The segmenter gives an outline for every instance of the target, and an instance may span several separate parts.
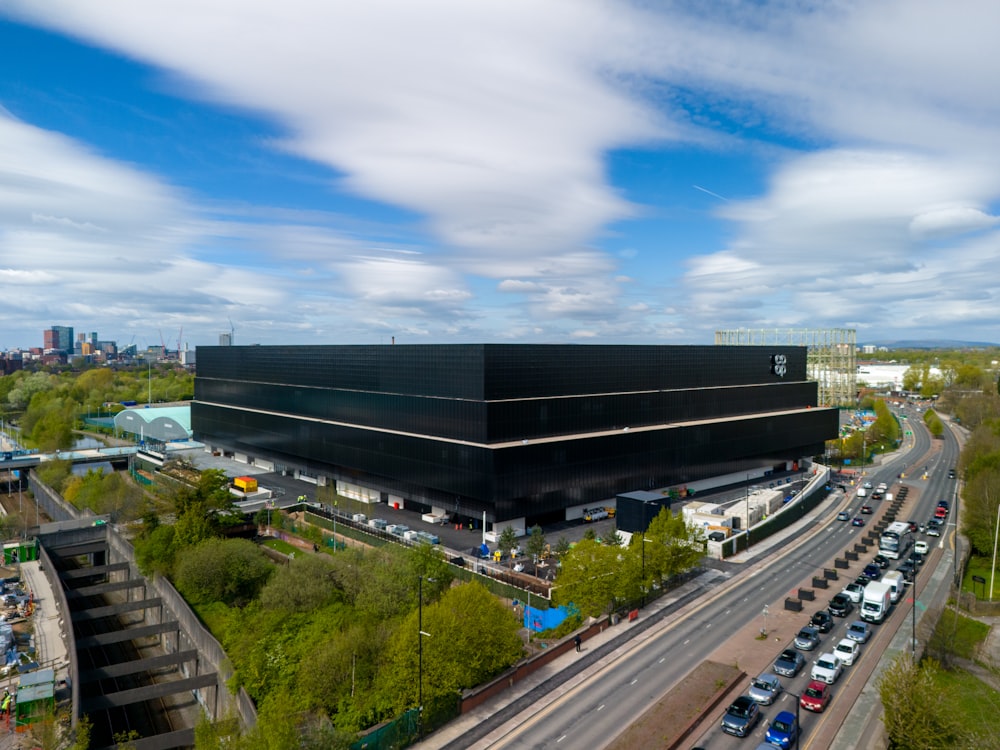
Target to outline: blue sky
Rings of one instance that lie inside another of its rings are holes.
[[[213,345],[233,321],[237,344],[442,342],[712,343],[716,329],[856,327],[859,341],[940,338],[997,342],[1000,313],[998,201],[1000,194],[1000,59],[992,36],[1000,24],[1000,4],[991,1],[685,2],[458,0],[344,2],[195,0],[141,4],[124,0],[0,0],[0,348],[41,346],[43,329],[63,324],[123,343]]]

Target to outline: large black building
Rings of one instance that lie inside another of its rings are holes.
[[[466,344],[462,345],[375,345],[198,347],[192,422],[193,436],[209,445],[318,477],[370,488],[384,500],[403,498],[408,507],[435,508],[492,521],[524,519],[527,524],[565,518],[567,509],[613,499],[618,493],[671,486],[724,474],[787,464],[823,452],[825,440],[837,437],[837,410],[817,407],[817,383],[807,380],[805,347]]]

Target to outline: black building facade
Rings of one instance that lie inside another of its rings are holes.
[[[408,505],[438,507],[477,519],[485,511],[489,521],[525,518],[529,523],[563,518],[567,508],[611,499],[623,492],[676,485],[721,474],[775,465],[822,453],[825,440],[837,437],[837,410],[817,407],[817,383],[806,380],[805,347],[710,346],[470,345],[259,346],[198,348],[192,428],[197,440],[334,479],[354,483],[405,498]]]

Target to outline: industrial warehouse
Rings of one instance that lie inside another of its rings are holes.
[[[523,527],[579,517],[585,508],[639,490],[679,489],[713,477],[786,469],[824,451],[824,441],[838,435],[838,410],[817,404],[817,383],[808,379],[806,346],[686,346],[467,344],[445,345],[392,345],[372,345],[200,347],[191,418],[194,437],[210,449],[267,470],[286,472],[321,485],[335,485],[340,495],[421,511]]]

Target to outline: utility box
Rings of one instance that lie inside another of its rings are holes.
[[[255,478],[247,476],[242,476],[234,479],[233,485],[245,493],[249,493],[256,492],[259,484]]]

